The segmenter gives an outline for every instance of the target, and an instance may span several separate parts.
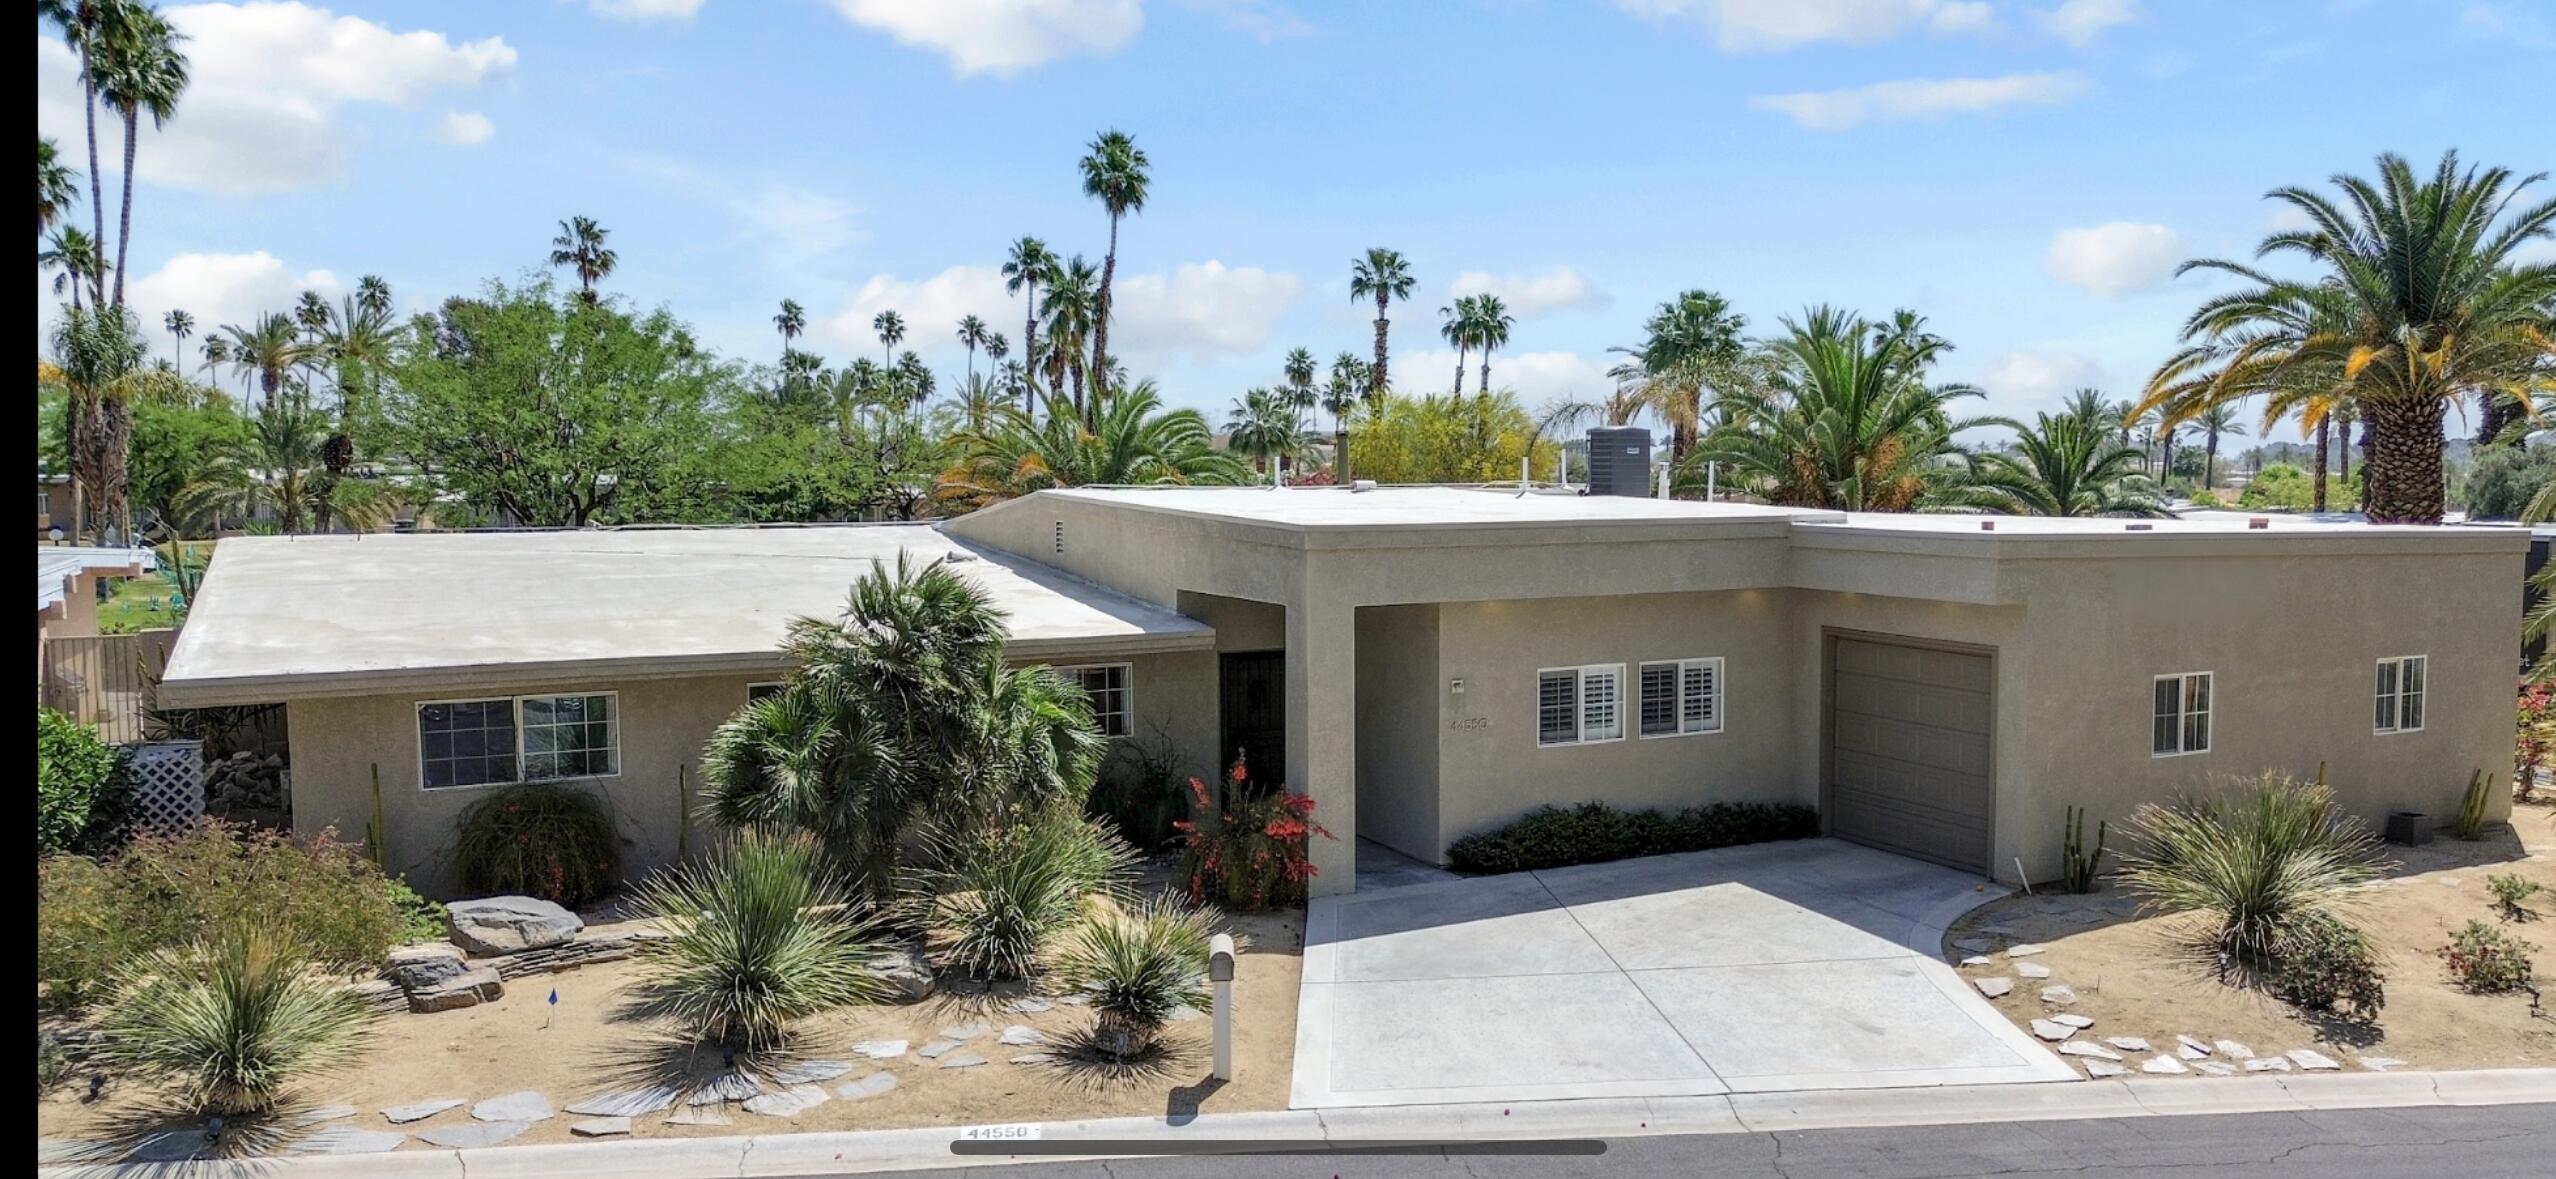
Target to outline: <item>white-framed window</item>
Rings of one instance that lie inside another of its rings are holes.
[[[763,681],[746,684],[745,692],[747,703],[754,703],[778,694],[786,687],[785,681]]]
[[[2408,655],[2377,660],[2374,702],[2374,731],[2379,734],[2421,731],[2424,724],[2428,656]]]
[[[1537,698],[1538,719],[1537,738],[1539,746],[1599,743],[1621,739],[1624,735],[1621,701],[1622,663],[1566,668],[1539,670]]]
[[[2153,682],[2152,756],[2161,757],[2206,753],[2211,748],[2214,695],[2214,673],[2205,671],[2156,676]]]
[[[618,693],[604,692],[418,703],[421,788],[436,789],[581,778],[618,776]]]
[[[1644,662],[1639,666],[1638,683],[1639,698],[1637,727],[1640,737],[1649,738],[1719,732],[1723,722],[1723,659],[1716,657]]]
[[[1124,737],[1132,734],[1132,687],[1131,664],[1114,663],[1059,667],[1054,670],[1069,681],[1079,685],[1089,698],[1093,717],[1101,734],[1107,737]]]

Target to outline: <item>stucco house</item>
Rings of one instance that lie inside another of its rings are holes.
[[[437,890],[452,818],[486,783],[553,777],[603,791],[621,813],[636,868],[672,857],[705,737],[756,688],[787,673],[775,646],[792,617],[839,613],[849,583],[875,559],[950,557],[1009,613],[1014,657],[1075,669],[1113,738],[1167,742],[1202,776],[1242,750],[1258,775],[1310,793],[1337,840],[1315,844],[1318,893],[1350,890],[1359,840],[1435,862],[1451,841],[1551,802],[1673,807],[1729,799],[1813,803],[1835,835],[2004,880],[2055,873],[2066,807],[2117,820],[2141,802],[2263,769],[2327,773],[2344,804],[2372,820],[2401,807],[2452,817],[2470,773],[2510,770],[2513,620],[2527,535],[2511,530],[2362,526],[2274,520],[2128,521],[1877,515],[1654,499],[1417,488],[1082,489],[1040,492],[940,524],[226,539],[168,668],[162,699],[178,706],[284,700],[290,716],[296,824],[362,831],[379,792],[392,865]]]

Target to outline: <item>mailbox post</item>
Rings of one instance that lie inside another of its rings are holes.
[[[1212,1010],[1213,1037],[1212,1074],[1217,1080],[1229,1081],[1233,1079],[1232,1050],[1232,984],[1235,974],[1235,949],[1231,935],[1218,933],[1211,940],[1208,973],[1213,995]]]

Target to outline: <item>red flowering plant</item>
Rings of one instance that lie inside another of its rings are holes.
[[[1308,856],[1311,837],[1335,838],[1312,818],[1314,799],[1280,789],[1260,791],[1249,782],[1244,764],[1238,759],[1214,790],[1193,776],[1189,782],[1194,817],[1172,824],[1184,843],[1180,871],[1192,900],[1214,900],[1236,910],[1257,911],[1301,901],[1316,870]]]
[[[2534,800],[2540,773],[2549,766],[2552,746],[2556,746],[2556,678],[2521,681],[2517,711],[2515,800],[2526,803]]]

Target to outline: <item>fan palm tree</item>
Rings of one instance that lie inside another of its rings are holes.
[[[387,281],[378,275],[368,274],[360,277],[355,297],[356,305],[364,311],[379,316],[388,316],[393,306],[392,291]]]
[[[121,119],[123,134],[122,199],[114,263],[113,304],[123,305],[125,268],[129,253],[139,121],[147,111],[155,129],[166,123],[189,81],[189,59],[177,48],[184,39],[157,10],[136,2],[113,4],[110,18],[104,23],[90,67],[97,73],[97,92]]]
[[[1037,289],[1057,267],[1058,261],[1040,238],[1025,235],[1013,243],[1000,270],[1008,293],[1025,295],[1024,343],[1025,375],[1031,379],[1031,391],[1035,393],[1036,359],[1039,353],[1038,325],[1041,320]]]
[[[2213,400],[2196,415],[2192,425],[2204,435],[2205,461],[2202,486],[2205,491],[2216,487],[2215,463],[2222,437],[2246,437],[2247,430],[2238,417],[2238,406],[2232,401]]]
[[[1800,320],[1784,319],[1786,334],[1770,343],[1772,368],[1766,388],[1744,387],[1720,393],[1713,408],[1722,423],[1700,440],[1681,467],[1681,479],[1701,483],[1700,462],[1717,462],[1727,469],[1730,481],[1780,504],[1849,510],[1908,511],[1949,501],[1964,476],[1953,435],[1978,423],[1951,418],[1948,403],[1980,394],[1968,385],[1928,385],[1924,375],[1948,345],[1924,331],[1922,318],[1903,315],[1881,324],[1830,307],[1815,307]]]
[[[985,322],[979,317],[971,313],[962,316],[957,325],[956,337],[966,350],[968,380],[971,386],[976,382],[975,358],[977,351],[988,342],[989,337]]]
[[[2446,411],[2471,395],[2488,397],[2545,377],[2556,356],[2549,326],[2556,316],[2556,262],[2522,261],[2521,250],[2556,233],[2556,200],[2515,207],[2543,174],[2517,178],[2505,168],[2463,168],[2450,151],[2427,180],[2396,154],[2379,156],[2375,181],[2345,174],[2332,178],[2341,199],[2294,186],[2267,194],[2305,217],[2307,227],[2273,233],[2259,243],[2255,257],[2295,256],[2321,271],[2314,279],[2282,279],[2240,262],[2202,258],[2181,268],[2233,274],[2253,286],[2207,301],[2185,324],[2193,347],[2171,359],[2152,382],[2148,401],[2190,420],[2204,401],[2240,399],[2267,384],[2343,393],[2366,426],[2364,508],[2374,522],[2438,523],[2444,509],[2443,455]],[[2198,379],[2215,364],[2217,379]]]
[[[66,450],[74,481],[74,531],[97,532],[112,523],[125,538],[131,536],[122,501],[131,422],[128,398],[135,376],[142,371],[147,348],[129,313],[121,307],[73,307],[54,328],[49,342],[66,394]]]
[[[87,232],[76,226],[65,225],[55,231],[46,247],[38,252],[39,270],[57,270],[51,289],[58,296],[68,293],[74,310],[85,306],[83,288],[95,293],[101,262],[97,245]]]
[[[1982,418],[1980,424],[2005,426],[2017,432],[2011,449],[1971,456],[1968,485],[1959,495],[1964,502],[2018,515],[2065,517],[2166,515],[2164,506],[2145,479],[2132,470],[2139,457],[2136,450],[2119,442],[2107,419],[2088,420],[2072,410],[2056,416],[2042,414],[2032,426],[2007,418]]]
[[[1352,262],[1350,296],[1353,301],[1373,299],[1377,312],[1374,327],[1374,358],[1368,374],[1370,382],[1366,392],[1372,404],[1390,391],[1388,339],[1390,302],[1408,298],[1416,282],[1409,265],[1398,251],[1376,246]]]
[[[1643,344],[1628,350],[1637,363],[1621,373],[1639,388],[1641,398],[1670,430],[1672,462],[1683,459],[1694,447],[1705,425],[1706,392],[1733,383],[1732,378],[1745,356],[1745,317],[1733,311],[1725,298],[1709,290],[1691,289],[1660,305],[1645,323]]]
[[[329,469],[333,422],[330,413],[311,404],[307,390],[297,385],[259,404],[249,436],[222,445],[180,493],[177,502],[184,517],[212,521],[252,519],[262,508],[273,512],[277,528],[290,535],[326,529],[340,519],[359,529],[378,526],[385,514],[372,486]]]
[[[1090,353],[1086,350],[1095,324],[1098,272],[1078,254],[1045,278],[1048,290],[1044,303],[1047,333],[1046,374],[1050,391],[1063,391],[1070,382],[1076,418],[1088,424],[1096,417],[1097,398],[1086,398]]]
[[[1344,484],[1352,478],[1353,472],[1348,445],[1348,419],[1365,400],[1369,381],[1366,362],[1351,353],[1344,351],[1336,355],[1329,368],[1328,376],[1321,395],[1321,408],[1334,418],[1334,463],[1338,479]]]
[[[784,343],[783,353],[785,357],[792,353],[794,340],[805,331],[806,315],[803,307],[793,299],[786,298],[781,301],[773,322]]]
[[[559,232],[553,239],[549,262],[550,266],[571,268],[579,283],[579,299],[591,306],[597,302],[596,284],[615,270],[618,259],[616,251],[607,246],[609,231],[591,217],[573,216],[559,223]]]
[[[38,18],[50,21],[62,30],[66,42],[79,55],[88,164],[87,178],[92,204],[92,225],[101,234],[105,221],[97,126],[98,77],[94,67],[98,40],[114,12],[130,0],[37,0]],[[94,267],[82,275],[90,281],[93,304],[100,306],[107,304],[101,271]]]
[[[1441,308],[1440,337],[1457,351],[1450,397],[1460,396],[1469,351],[1477,336],[1479,323],[1473,296],[1458,296],[1452,305]]]
[[[58,223],[64,210],[76,199],[78,172],[61,161],[55,141],[39,137],[39,216],[38,235],[43,236]]]
[[[1084,194],[1102,202],[1109,216],[1109,236],[1092,317],[1092,369],[1105,381],[1108,370],[1108,337],[1120,224],[1126,214],[1141,212],[1148,195],[1150,160],[1127,134],[1112,128],[1094,139],[1080,163]]]
[[[1490,356],[1498,349],[1507,345],[1516,318],[1506,310],[1504,301],[1494,294],[1486,293],[1474,297],[1474,342],[1480,350],[1477,396],[1487,396],[1489,389]]]
[[[163,325],[173,338],[173,357],[182,360],[186,339],[195,331],[195,321],[192,315],[181,309],[168,311],[163,317]]]
[[[270,401],[282,388],[287,374],[309,360],[310,352],[293,320],[279,313],[268,313],[248,325],[226,325],[222,330],[230,340],[230,362],[245,374],[254,376],[257,389]]]
[[[1234,403],[1226,425],[1229,448],[1253,455],[1253,469],[1266,472],[1296,453],[1300,444],[1296,412],[1284,391],[1254,387]]]
[[[985,433],[965,440],[966,456],[947,480],[955,489],[984,498],[1009,498],[1045,488],[1093,485],[1241,484],[1249,482],[1249,467],[1231,453],[1215,448],[1213,432],[1204,416],[1191,409],[1166,409],[1152,381],[1142,381],[1092,398],[1093,424],[1088,429],[1062,394],[1047,392],[1044,412],[1034,414],[1005,405]]]
[[[217,333],[206,337],[201,347],[202,366],[198,372],[209,376],[220,369],[228,367],[230,356],[230,346],[228,337]]]
[[[889,308],[874,315],[872,323],[874,333],[883,345],[884,362],[891,370],[896,362],[896,347],[906,336],[906,327],[900,313]]]

